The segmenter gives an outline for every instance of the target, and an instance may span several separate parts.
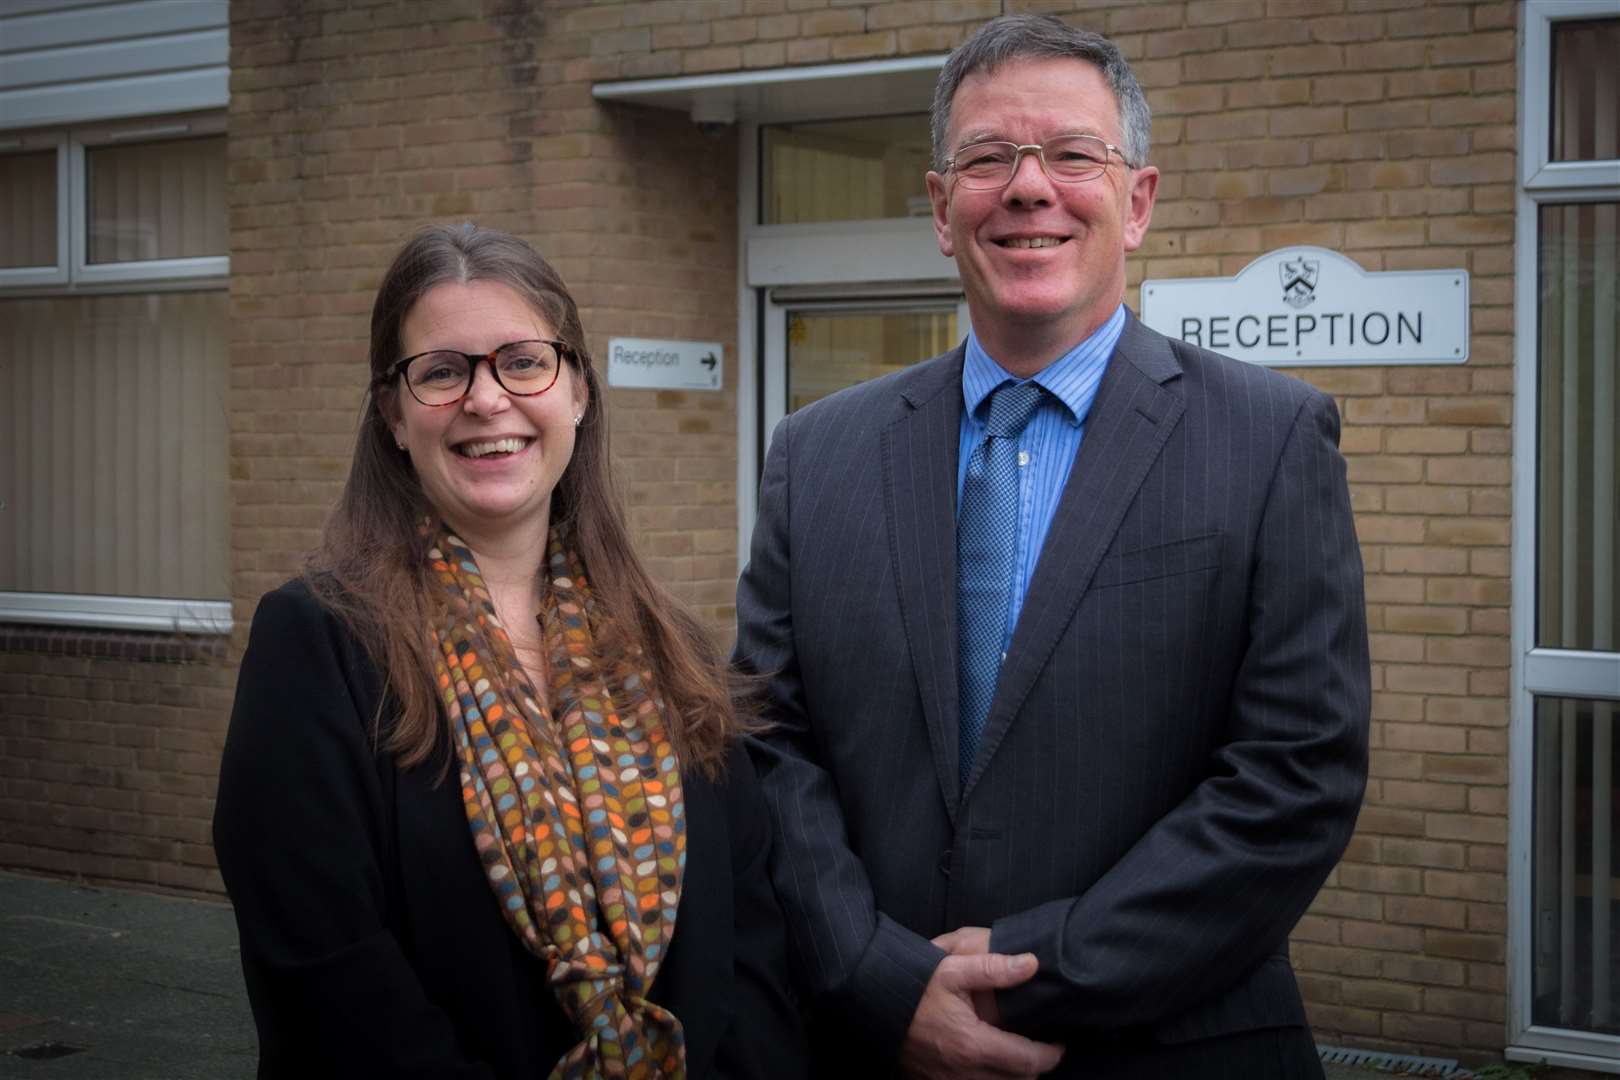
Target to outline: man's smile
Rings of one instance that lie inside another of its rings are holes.
[[[1068,236],[1039,236],[1037,237],[1010,237],[998,239],[993,242],[1001,248],[1019,249],[1034,249],[1055,247],[1067,242]]]

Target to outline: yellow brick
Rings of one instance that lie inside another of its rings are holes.
[[[1388,1039],[1397,1040],[1397,1045],[1446,1046],[1456,1046],[1461,1038],[1462,1026],[1458,1020],[1424,1015],[1420,1012],[1415,1014],[1397,1013],[1385,1013],[1378,1033]]]
[[[850,60],[892,54],[896,45],[895,31],[887,30],[873,33],[835,37],[832,42],[832,56],[839,60]]]
[[[1455,840],[1478,843],[1505,844],[1507,837],[1507,819],[1463,814],[1429,813],[1425,821],[1425,836],[1439,840]]]
[[[1389,897],[1386,903],[1386,917],[1392,921],[1404,925],[1437,927],[1445,929],[1458,930],[1467,927],[1467,905],[1455,900],[1429,897],[1402,897]]]
[[[1380,801],[1390,806],[1449,811],[1462,811],[1467,807],[1467,788],[1455,783],[1413,782],[1394,780],[1383,780]],[[1428,761],[1445,755],[1427,755]]]

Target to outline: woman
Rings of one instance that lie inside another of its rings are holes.
[[[785,988],[785,936],[766,874],[769,833],[758,785],[745,754],[723,664],[699,625],[654,583],[634,553],[610,482],[602,395],[573,302],[555,271],[520,239],[467,225],[424,228],[400,251],[378,291],[371,327],[371,386],[346,489],[304,576],[265,596],[253,620],[223,760],[214,828],[218,860],[237,913],[247,985],[261,1041],[260,1076],[431,1077],[776,1076],[802,1072],[800,1034]]]

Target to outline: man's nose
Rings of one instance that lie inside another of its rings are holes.
[[[1017,204],[1046,203],[1053,199],[1053,183],[1046,174],[1038,153],[1032,150],[1023,150],[1014,162],[1013,173],[1003,191],[1003,198]]]

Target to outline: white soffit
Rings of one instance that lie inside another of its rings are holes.
[[[602,82],[592,85],[593,97],[601,101],[633,104],[683,112],[699,123],[731,123],[739,120],[778,123],[928,111],[937,77],[947,56],[934,55],[861,62],[778,68],[653,79]]]
[[[229,99],[228,0],[124,0],[95,4],[74,0],[0,0],[0,130],[78,123],[122,117],[225,107]]]

